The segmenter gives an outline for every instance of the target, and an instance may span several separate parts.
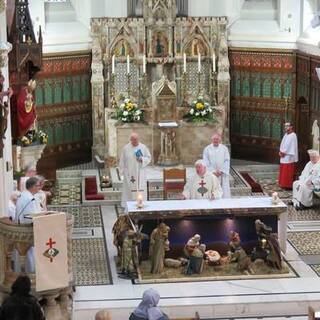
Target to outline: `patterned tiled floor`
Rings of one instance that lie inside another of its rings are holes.
[[[73,185],[71,184],[57,184],[55,188],[54,195],[51,201],[51,205],[76,205],[81,203],[81,188],[80,184]]]
[[[104,285],[111,284],[111,279],[109,273],[109,264],[107,260],[107,251],[104,238],[98,238],[94,239],[75,239],[72,241],[73,251],[72,249],[73,263],[73,268],[75,275],[76,285],[81,286]]]
[[[100,210],[100,207],[96,206],[87,206],[89,207],[81,206],[74,206],[70,207],[60,206],[51,206],[53,205],[49,206],[49,210],[64,212],[67,212],[73,214],[75,218],[74,223],[74,228],[100,227],[102,227],[102,222]]]
[[[288,235],[288,240],[300,255],[319,255],[320,253],[320,231],[303,231],[299,232],[289,232]]]

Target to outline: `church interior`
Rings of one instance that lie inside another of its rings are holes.
[[[179,320],[242,319],[302,320],[320,318],[320,76],[320,0],[0,0],[0,303],[6,302],[18,276],[28,275],[32,290],[47,320],[72,319],[78,320],[173,319]],[[143,302],[148,292],[157,297],[156,302],[143,310]],[[7,319],[0,308],[0,319]]]

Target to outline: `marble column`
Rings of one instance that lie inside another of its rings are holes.
[[[11,129],[11,126],[10,115],[8,118],[8,126],[6,132],[4,141],[3,158],[0,159],[0,216],[6,215],[6,209],[9,198],[11,193],[13,189],[13,181],[12,158]],[[1,71],[5,79],[4,87],[5,91],[9,86],[8,79],[8,65],[7,61],[8,57],[8,53],[11,49],[11,45],[7,43],[6,26],[6,1],[0,0],[0,65]]]

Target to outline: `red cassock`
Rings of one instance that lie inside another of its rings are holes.
[[[278,175],[279,186],[282,188],[288,189],[292,189],[292,185],[294,180],[295,170],[295,163],[282,163],[280,164],[279,177]]]
[[[28,130],[32,127],[36,118],[36,114],[35,109],[34,102],[32,94],[28,92],[27,87],[23,87],[20,91],[18,96],[17,107],[18,132],[18,133],[20,137],[26,134]]]

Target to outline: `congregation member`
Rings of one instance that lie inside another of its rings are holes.
[[[143,144],[139,141],[139,137],[137,133],[132,133],[130,137],[130,142],[123,148],[120,159],[119,164],[120,174],[123,175],[123,187],[121,201],[121,206],[125,208],[126,206],[126,202],[132,200],[136,200],[137,194],[141,194],[146,201],[147,197],[146,167],[147,167],[151,161],[151,155],[149,149]]]
[[[16,217],[16,206],[18,198],[21,196],[21,192],[19,191],[14,191],[10,196],[10,198],[8,202],[7,213],[7,215],[11,221],[15,221]]]
[[[287,121],[284,126],[285,131],[285,135],[284,135],[280,145],[280,149],[279,153],[280,159],[280,167],[278,179],[279,186],[284,189],[292,189],[292,185],[294,180],[295,168],[295,164],[298,160],[298,145],[297,136],[293,129],[293,124]]]
[[[227,147],[221,143],[221,134],[214,134],[212,137],[212,144],[208,145],[204,150],[203,155],[203,159],[206,165],[209,172],[211,172],[218,178],[223,191],[223,198],[231,198],[230,187],[229,177],[230,171],[230,156],[229,151]]]
[[[145,290],[143,294],[142,300],[138,306],[129,317],[129,320],[169,320],[168,316],[162,312],[160,308],[157,306],[159,302],[160,298],[160,297],[159,293],[155,290],[151,288],[146,290]]]
[[[202,160],[197,160],[195,164],[195,168],[196,172],[188,181],[185,186],[182,195],[184,199],[219,199],[222,197],[222,189],[219,182],[218,178],[210,172],[208,172],[204,161]]]
[[[308,150],[309,158],[310,156],[310,161],[307,163],[298,180],[293,183],[293,199],[292,201],[294,206],[298,211],[303,209],[312,207],[313,203],[313,194],[315,190],[320,190],[320,160],[319,151],[315,150]]]
[[[31,281],[29,277],[24,275],[20,275],[11,286],[11,292],[8,298],[5,299],[2,305],[0,313],[0,320],[15,320],[13,319],[22,320],[46,320],[41,307],[37,300],[31,293]]]
[[[31,177],[37,176],[36,175],[37,173],[36,168],[33,164],[29,164],[25,169],[25,176],[22,176],[20,179],[19,186],[19,190],[22,192],[26,190],[26,181]]]

